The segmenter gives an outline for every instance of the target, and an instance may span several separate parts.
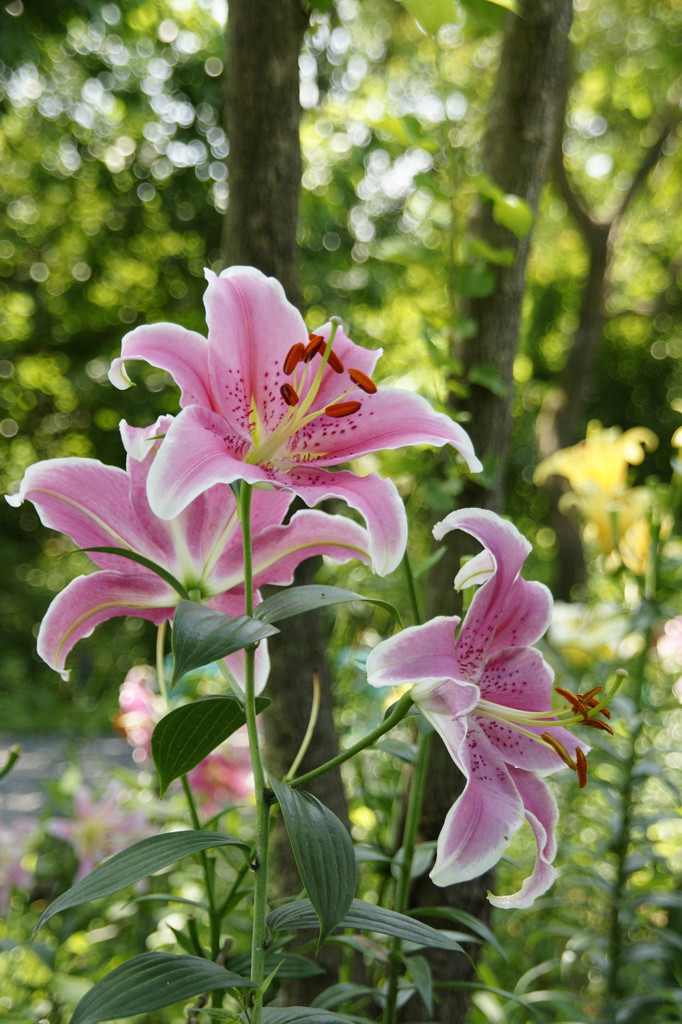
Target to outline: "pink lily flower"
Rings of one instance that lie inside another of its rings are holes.
[[[279,282],[250,267],[232,267],[218,275],[206,270],[208,285],[205,297],[208,338],[168,322],[139,327],[123,338],[121,357],[114,360],[108,377],[121,390],[131,385],[123,364],[128,360],[144,360],[169,372],[181,389],[180,410],[149,476],[149,502],[156,515],[172,519],[207,487],[240,479],[291,490],[311,507],[331,497],[341,498],[362,515],[368,525],[373,570],[384,576],[400,562],[406,543],[406,517],[396,486],[374,474],[361,478],[349,471],[330,472],[326,469],[374,451],[415,443],[450,444],[461,453],[473,473],[482,468],[466,432],[446,415],[436,413],[424,398],[398,388],[377,388],[371,377],[381,351],[371,352],[353,343],[334,321],[310,335],[299,312],[289,303]]]
[[[78,868],[73,882],[79,881],[93,870],[102,859],[122,850],[132,843],[149,836],[152,831],[150,822],[141,811],[129,811],[124,808],[125,794],[118,781],[113,779],[100,799],[94,799],[92,791],[83,784],[73,794],[73,818],[50,818],[45,825],[46,831],[51,835],[71,844],[78,858]]]
[[[121,432],[128,455],[126,471],[92,459],[66,458],[38,462],[27,469],[18,493],[6,499],[16,507],[26,500],[33,502],[44,525],[70,536],[80,548],[115,546],[139,554],[166,570],[183,586],[190,597],[235,617],[245,612],[241,528],[231,487],[219,483],[193,499],[179,515],[167,521],[154,516],[147,499],[147,479],[164,444],[157,439],[171,430],[172,417],[166,416],[150,427],[136,430],[122,421]],[[158,624],[172,618],[180,596],[173,586],[151,569],[124,556],[93,552],[89,554],[98,571],[74,579],[52,602],[42,622],[38,637],[37,651],[48,664],[66,677],[65,660],[73,646],[107,618],[124,615],[138,616]],[[293,497],[290,493],[258,490],[253,494],[252,515],[254,586],[291,583],[296,565],[312,555],[323,554],[340,563],[355,557],[369,563],[367,531],[345,517],[307,510],[295,513],[287,525],[280,525]],[[256,687],[262,689],[270,669],[264,641],[256,651]],[[243,678],[243,651],[225,659],[238,682]]]
[[[413,682],[412,699],[444,741],[453,760],[466,778],[465,789],[448,813],[438,840],[436,861],[430,876],[436,885],[449,885],[479,876],[497,863],[514,834],[526,819],[535,833],[537,855],[534,870],[515,895],[488,898],[498,907],[526,907],[550,887],[556,873],[551,863],[556,851],[554,832],[558,816],[556,801],[542,778],[567,762],[577,770],[582,783],[585,777],[584,748],[561,723],[587,719],[582,700],[590,710],[597,706],[590,693],[583,698],[569,693],[570,707],[562,711],[552,710],[552,671],[532,644],[540,638],[549,624],[552,600],[543,584],[524,580],[519,573],[531,547],[513,525],[484,509],[466,509],[450,513],[433,531],[438,541],[451,530],[462,529],[484,544],[484,550],[463,566],[454,582],[457,588],[479,585],[458,634],[459,618],[441,616],[380,643],[368,656],[367,677],[373,686],[395,686]]]

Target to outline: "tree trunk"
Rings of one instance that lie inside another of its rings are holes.
[[[225,124],[230,147],[228,161],[229,204],[224,222],[223,245],[227,265],[250,264],[281,281],[290,301],[300,306],[296,237],[301,176],[299,82],[299,53],[308,19],[300,0],[230,0],[226,40]],[[339,753],[332,715],[333,701],[323,633],[317,615],[312,613],[286,621],[286,629],[270,643],[272,666],[266,694],[274,701],[262,716],[265,735],[267,768],[280,779],[289,769],[299,749],[308,722],[313,686],[313,669],[318,671],[322,693],[321,708],[315,734],[300,771],[317,766]],[[302,888],[286,835],[278,818],[273,838],[273,881],[280,896],[293,896]],[[332,975],[287,982],[286,1000],[292,1004],[307,1004],[334,979],[333,970],[339,952],[331,947],[323,949],[318,962],[332,969]],[[346,805],[339,771],[327,773],[307,788],[348,824]],[[309,560],[300,566],[294,582],[299,585],[313,582],[316,560]]]
[[[568,34],[572,12],[571,0],[521,0],[519,17],[509,14],[505,21],[503,43],[482,156],[482,171],[507,193],[523,197],[535,212],[549,163],[557,111],[563,97]],[[478,454],[492,473],[489,488],[472,481],[466,484],[459,504],[501,510],[510,435],[513,376],[530,236],[520,239],[493,221],[491,207],[481,205],[471,226],[472,232],[494,247],[511,247],[516,257],[511,266],[499,268],[495,293],[469,302],[465,313],[477,323],[478,331],[459,354],[466,370],[479,363],[494,368],[505,391],[501,395],[473,384],[465,408],[470,417],[466,425]],[[436,839],[447,811],[462,790],[463,780],[440,740],[433,745],[421,824],[421,839]],[[412,893],[412,907],[426,907],[445,903],[487,920],[490,908],[485,895],[491,886],[490,874],[447,889],[436,889],[426,875],[416,880]],[[450,534],[444,556],[430,574],[427,615],[455,613],[456,609],[452,583],[462,556],[474,550],[463,535]],[[471,980],[473,969],[464,958],[435,950],[429,957],[437,981],[448,983]],[[464,1024],[469,1001],[464,989],[443,988],[434,1020],[455,1024]],[[407,1005],[405,1020],[429,1020],[415,998]]]

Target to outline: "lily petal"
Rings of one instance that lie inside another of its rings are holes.
[[[280,398],[279,387],[287,379],[282,372],[283,359],[290,347],[297,342],[308,343],[308,332],[300,313],[287,299],[281,284],[252,267],[230,267],[217,276],[209,270],[205,271],[208,285],[204,298],[209,334],[210,370],[213,387],[220,403],[219,409],[244,437],[250,437],[251,400],[253,396],[257,418],[269,429],[275,427],[287,410]]]
[[[163,530],[152,538],[130,504],[130,481],[127,473],[119,468],[105,465],[97,460],[69,457],[39,462],[29,466],[22,480],[18,496],[14,496],[14,505],[28,499],[33,503],[44,525],[70,536],[79,547],[115,546],[134,551],[141,551],[154,560],[163,560],[170,549],[163,539],[166,524],[160,524]],[[120,570],[124,563],[119,556],[92,553],[92,560],[101,567]]]
[[[459,635],[457,645],[457,658],[463,674],[468,678],[480,671],[485,659],[496,649],[512,646],[524,646],[537,640],[547,628],[551,614],[551,594],[542,584],[525,580],[518,575],[531,548],[530,544],[511,523],[484,509],[464,509],[452,513],[434,527],[434,536],[439,540],[452,529],[460,529],[472,535],[484,545],[496,569],[476,592]],[[484,563],[479,555],[475,570],[478,575]]]
[[[485,734],[474,725],[463,731],[461,719],[455,737],[441,715],[433,716],[424,712],[446,742],[453,757],[467,778],[465,790],[449,811],[438,839],[436,861],[430,876],[435,885],[444,886],[468,880],[478,876],[493,867],[499,860],[513,835],[523,823],[524,813],[522,800],[508,770]],[[453,741],[460,740],[455,747]]]
[[[101,622],[116,616],[132,616],[146,618],[157,625],[172,616],[177,596],[171,587],[152,572],[142,569],[138,575],[99,570],[91,575],[77,577],[52,601],[41,623],[37,644],[38,653],[48,665],[60,673],[63,678],[68,678],[68,672],[64,670],[65,660],[70,651],[79,640],[90,635]]]
[[[374,687],[402,685],[418,681],[418,685],[433,681],[451,680],[454,666],[453,648],[456,628],[460,620],[456,617],[439,616],[422,625],[409,627],[381,643],[370,652],[366,662],[368,681]],[[475,686],[474,705],[479,692]]]
[[[402,500],[393,482],[376,474],[360,477],[349,471],[343,470],[332,472],[312,467],[302,467],[276,476],[281,486],[289,486],[307,505],[315,505],[332,498],[340,498],[361,515],[367,524],[371,565],[374,572],[381,576],[387,575],[397,567],[403,556],[407,541],[407,518]]]
[[[466,461],[471,472],[481,472],[482,466],[465,431],[447,415],[434,411],[428,401],[419,395],[398,388],[382,387],[365,402],[361,403],[361,408],[347,417],[337,419],[323,415],[320,420],[295,434],[290,439],[289,446],[293,454],[304,450],[314,455],[317,466],[325,466],[348,462],[368,453],[415,444],[426,444],[438,447],[448,444],[456,448]],[[316,403],[322,410],[325,406],[325,399]]]
[[[216,409],[215,401],[208,385],[208,340],[197,333],[171,323],[159,323],[137,327],[123,338],[121,356],[113,361],[108,375],[112,384],[122,391],[132,385],[125,372],[125,361],[130,360],[143,360],[170,373],[181,390],[181,406],[197,404]]]
[[[209,606],[233,617],[237,617],[245,614],[245,601],[242,587],[241,593],[235,591],[223,593],[212,598],[207,602]],[[254,679],[254,686],[256,694],[261,693],[267,682],[270,669],[270,662],[267,639],[258,643],[255,652]],[[245,658],[243,649],[229,655],[223,659],[235,680],[243,691],[245,687]],[[260,603],[260,596],[256,595],[257,603]]]
[[[532,875],[525,879],[520,890],[514,894],[499,897],[489,894],[488,899],[494,905],[505,909],[514,908],[525,908],[529,906],[552,885],[557,873],[551,862],[556,852],[555,829],[558,819],[558,809],[555,799],[544,782],[533,775],[523,771],[512,770],[511,775],[524,805],[526,817],[535,835],[537,847],[537,857]]]

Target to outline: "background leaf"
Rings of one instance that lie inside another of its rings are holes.
[[[352,903],[357,882],[357,870],[352,841],[341,821],[315,797],[310,794],[296,790],[283,783],[273,779],[271,785],[280,806],[300,875],[320,923],[320,942],[343,919]]]
[[[152,756],[159,776],[160,790],[162,796],[172,781],[187,773],[204,759],[221,743],[246,723],[246,719],[242,706],[237,698],[232,696],[215,696],[198,699],[173,710],[158,722],[152,734],[151,743]],[[258,713],[271,703],[267,698],[256,698],[256,709]]]

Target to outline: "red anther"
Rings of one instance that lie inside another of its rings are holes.
[[[334,351],[330,351],[328,358],[328,364],[332,370],[338,374],[342,374],[344,371],[344,365]],[[326,344],[322,349],[322,354],[324,354],[326,348]]]
[[[309,343],[305,347],[302,358],[304,362],[309,362],[325,345],[324,339],[321,335],[311,334],[309,337]]]
[[[303,344],[299,342],[293,345],[288,352],[285,358],[283,366],[284,373],[288,375],[291,374],[300,361],[303,359],[305,348]]]
[[[367,394],[373,394],[377,392],[377,387],[370,377],[361,370],[351,368],[348,371],[350,377],[354,384]]]
[[[603,731],[606,731],[613,736],[614,732],[610,725],[600,719],[592,717],[585,718],[581,724]]]
[[[580,788],[583,788],[587,782],[587,760],[581,748],[576,748],[576,769]]]
[[[325,412],[328,416],[338,418],[350,415],[358,411],[361,407],[361,403],[357,401],[348,401],[339,403],[333,404],[325,408]]]
[[[554,736],[551,733],[545,732],[541,734],[541,738],[550,746],[551,746],[565,764],[573,770],[577,770],[577,766],[562,743]]]
[[[280,388],[281,395],[285,402],[289,406],[293,406],[297,405],[299,401],[299,397],[293,387],[287,383],[285,383]]]

